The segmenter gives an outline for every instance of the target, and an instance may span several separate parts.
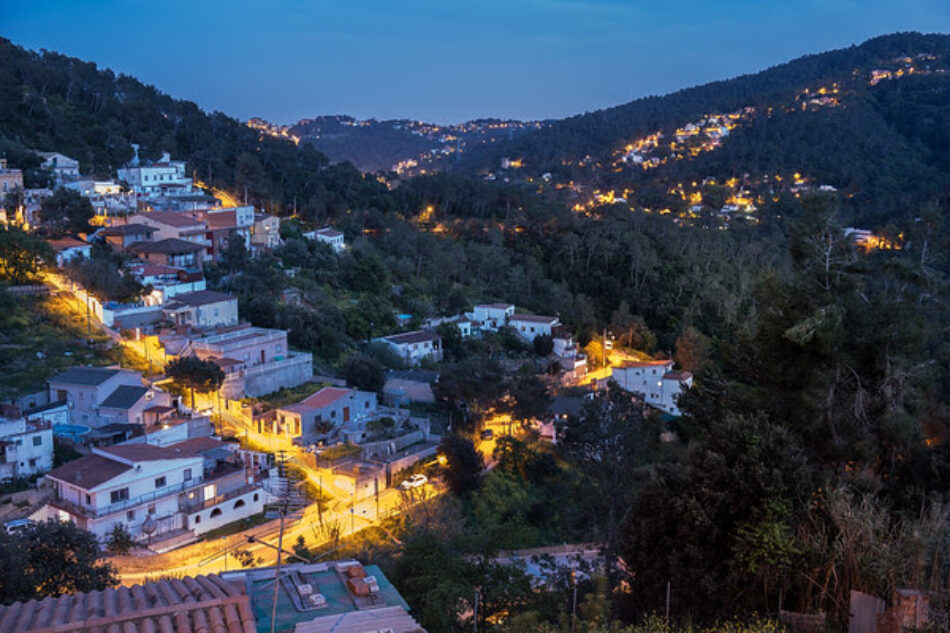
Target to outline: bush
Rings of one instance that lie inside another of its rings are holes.
[[[135,544],[134,540],[129,532],[122,523],[116,523],[109,535],[106,546],[109,552],[115,554],[126,554]]]

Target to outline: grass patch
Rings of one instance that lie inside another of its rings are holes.
[[[344,443],[335,445],[327,448],[319,453],[319,458],[321,462],[327,461],[332,462],[349,457],[360,455],[361,449],[358,445]]]
[[[106,365],[119,361],[111,349],[111,341],[93,325],[87,333],[85,314],[80,314],[72,302],[57,296],[14,296],[4,292],[0,298],[0,397],[9,398],[45,389],[46,380],[57,373],[75,365]]]

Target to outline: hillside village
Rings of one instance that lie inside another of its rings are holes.
[[[379,393],[351,388],[340,377],[315,376],[312,354],[290,348],[287,330],[251,326],[240,314],[237,297],[209,288],[202,269],[224,258],[232,244],[239,243],[253,257],[280,245],[280,219],[247,205],[230,207],[195,186],[182,163],[164,154],[159,161],[133,161],[107,182],[82,177],[77,161],[57,152],[43,155],[55,183],[49,191],[22,190],[24,203],[7,220],[28,229],[43,227],[39,206],[58,189],[76,192],[93,204],[92,232],[49,240],[58,268],[45,272],[49,291],[66,296],[117,344],[146,359],[148,372],[116,367],[75,367],[50,377],[42,390],[10,397],[4,413],[5,441],[27,438],[32,454],[7,453],[8,480],[45,475],[41,489],[50,493],[48,502],[28,516],[33,519],[67,518],[106,541],[117,523],[157,552],[186,544],[211,529],[263,512],[286,484],[275,465],[275,455],[295,455],[308,471],[333,481],[333,490],[360,501],[395,487],[414,466],[437,455],[442,430],[425,416],[413,414],[413,404],[432,404],[444,350],[440,332],[450,325],[463,340],[507,331],[528,346],[541,344],[553,369],[544,376],[553,391],[604,389],[610,379],[645,406],[667,415],[678,415],[677,397],[692,384],[691,373],[674,371],[674,361],[623,356],[614,366],[588,367],[587,356],[557,317],[522,313],[511,303],[478,304],[464,313],[426,319],[421,328],[377,337],[409,371],[392,370]],[[120,273],[148,290],[133,302],[106,300],[93,288],[85,288],[72,265],[90,257],[93,248],[107,249],[126,258]],[[219,368],[222,378],[217,386],[186,397],[162,371],[171,361],[193,357]],[[326,227],[302,233],[337,254],[347,249],[342,232]],[[247,403],[267,401],[269,394],[315,385],[298,401],[270,408]],[[54,438],[84,455],[51,471]],[[554,411],[528,422],[557,442]],[[346,457],[318,467],[321,454],[346,446]],[[14,168],[7,168],[13,189],[22,189]]]

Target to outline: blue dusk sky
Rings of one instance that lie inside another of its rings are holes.
[[[762,69],[806,54],[847,46],[894,31],[950,32],[950,0],[800,0],[796,1],[558,0],[339,0],[267,0],[33,0],[10,3],[4,8],[0,34],[27,48],[57,50],[136,77],[176,97],[244,119],[256,115],[281,124],[320,114],[348,114],[361,118],[408,118],[447,123],[488,116],[525,119],[558,118]]]

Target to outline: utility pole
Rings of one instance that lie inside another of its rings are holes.
[[[572,568],[571,572],[572,586],[572,605],[571,628],[571,633],[574,633],[576,628],[576,619],[577,597],[576,566],[576,561],[572,561]]]
[[[478,629],[478,612],[480,592],[480,588],[476,586],[475,592],[473,625],[473,633],[477,633]]]
[[[665,610],[666,620],[668,624],[670,617],[670,603],[671,587],[671,583],[668,579],[666,590],[666,608]]]

